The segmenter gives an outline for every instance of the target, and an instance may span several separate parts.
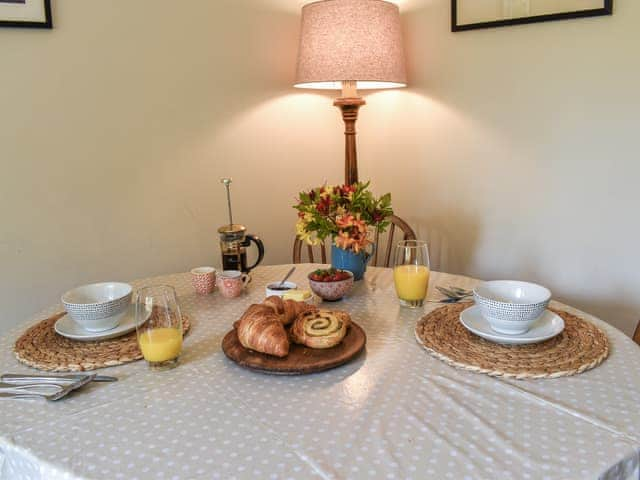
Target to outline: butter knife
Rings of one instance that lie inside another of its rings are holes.
[[[50,383],[58,384],[63,383],[71,383],[82,380],[86,377],[93,376],[91,381],[100,382],[113,382],[119,380],[115,377],[102,375],[88,375],[82,374],[60,375],[35,375],[13,374],[3,374],[0,378],[1,382],[16,384]]]
[[[0,397],[7,398],[44,398],[49,401],[56,401],[64,397],[73,391],[89,383],[95,378],[95,374],[83,375],[77,380],[64,386],[52,384],[12,385],[7,388],[0,388]],[[45,393],[46,387],[59,387],[50,393]]]

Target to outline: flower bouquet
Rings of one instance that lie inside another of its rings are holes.
[[[337,186],[325,185],[299,194],[299,201],[294,207],[298,212],[296,231],[298,238],[313,246],[322,242],[329,236],[332,240],[332,265],[336,268],[353,271],[356,280],[361,279],[372,254],[366,251],[366,247],[370,245],[375,248],[370,239],[370,231],[374,229],[384,232],[389,224],[388,217],[393,214],[390,192],[377,199],[369,189],[370,182]]]

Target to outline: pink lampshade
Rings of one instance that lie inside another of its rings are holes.
[[[356,81],[358,89],[373,89],[402,87],[406,86],[406,75],[399,10],[397,5],[383,0],[322,0],[305,5],[302,10],[302,22],[295,88],[340,89],[343,81]]]

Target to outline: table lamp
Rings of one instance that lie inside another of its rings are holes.
[[[342,90],[342,96],[333,103],[340,108],[345,125],[345,184],[352,184],[358,181],[355,125],[360,107],[366,103],[358,94],[358,89],[380,89],[406,87],[406,74],[398,5],[382,0],[322,0],[305,5],[302,9],[302,16],[300,40],[295,88]]]

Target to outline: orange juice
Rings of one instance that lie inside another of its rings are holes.
[[[182,331],[175,328],[168,328],[158,328],[142,331],[138,337],[139,346],[145,359],[149,362],[164,362],[177,358],[181,351],[182,345]]]
[[[394,282],[396,291],[399,298],[410,302],[424,300],[427,293],[430,271],[426,266],[420,265],[411,265],[401,265],[394,268]]]

